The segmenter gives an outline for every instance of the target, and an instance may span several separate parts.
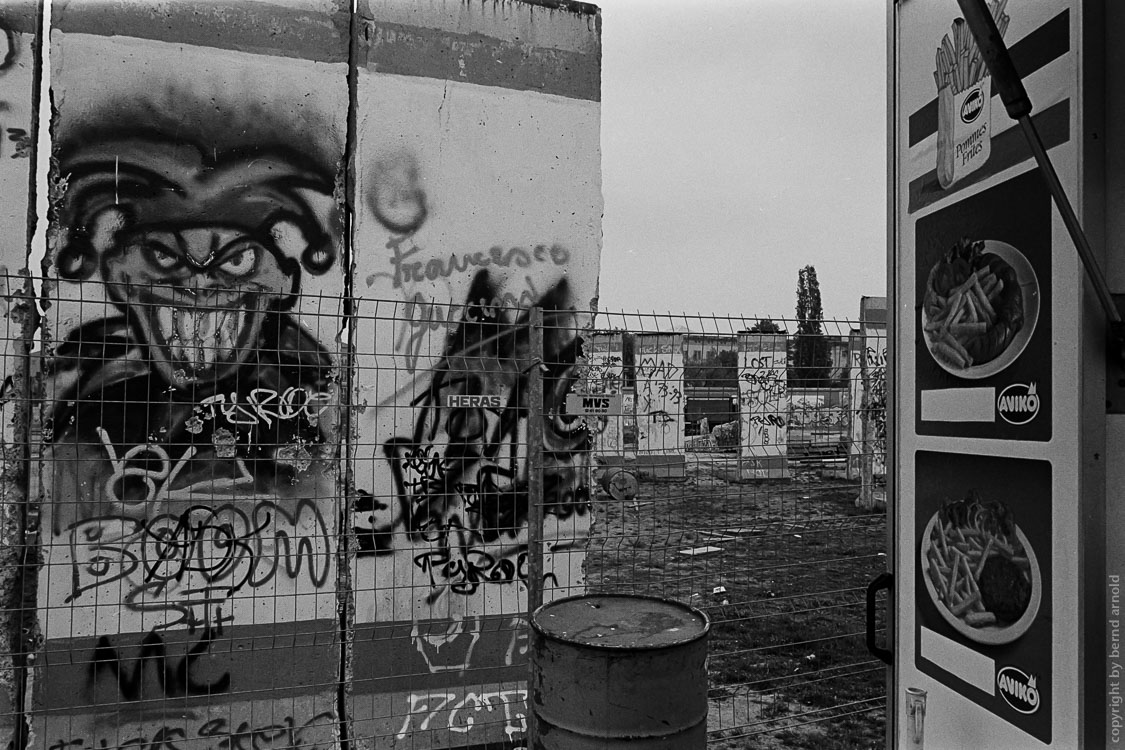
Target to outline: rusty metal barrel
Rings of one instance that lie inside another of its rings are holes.
[[[540,606],[532,615],[530,700],[535,726],[531,750],[704,750],[706,744],[707,690],[706,656],[710,623],[706,615],[693,607],[657,597],[617,595],[589,595],[565,598]]]
[[[601,479],[601,485],[604,491],[613,499],[620,502],[630,501],[634,499],[638,492],[638,482],[636,476],[632,471],[619,467],[609,467],[604,470]]]

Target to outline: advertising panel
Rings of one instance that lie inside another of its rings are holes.
[[[915,466],[915,544],[917,563],[914,585],[918,622],[915,645],[918,668],[992,713],[1002,717],[1046,743],[1051,741],[1052,685],[1052,579],[1054,554],[1051,515],[1051,464],[1044,461],[918,451]]]
[[[905,687],[927,691],[926,746],[1075,747],[1078,729],[1072,707],[1078,703],[1077,624],[1063,614],[1077,609],[1078,496],[1081,386],[1076,366],[1082,322],[1076,289],[1082,281],[1077,257],[1020,126],[1010,118],[956,3],[897,3],[893,10],[895,46],[893,305],[894,430],[897,647],[897,710],[906,717]],[[1077,199],[1078,66],[1076,13],[1069,2],[1021,3],[991,0],[987,5],[1034,104],[1032,119],[1069,194]],[[896,745],[908,746],[908,721],[901,722]]]
[[[919,434],[1018,440],[1049,440],[1051,436],[1051,198],[1038,171],[1029,171],[920,217],[915,224],[916,270],[915,298],[922,302],[915,329],[918,396],[916,416]],[[1016,204],[1022,208],[1018,213],[1007,209]]]

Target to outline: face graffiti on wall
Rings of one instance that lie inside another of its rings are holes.
[[[266,147],[223,153],[157,135],[85,141],[63,149],[59,164],[66,191],[58,212],[62,233],[55,260],[63,296],[83,297],[85,285],[100,286],[111,305],[106,316],[95,318],[84,309],[80,323],[57,345],[53,367],[54,401],[45,430],[56,456],[74,459],[56,462],[54,531],[58,534],[74,523],[101,515],[151,516],[173,497],[188,498],[196,485],[210,497],[216,492],[253,497],[267,489],[299,486],[310,468],[328,456],[327,423],[331,421],[332,362],[325,348],[288,313],[300,291],[302,271],[320,275],[335,262],[334,242],[306,199],[308,193],[332,194],[333,179],[290,149]]]

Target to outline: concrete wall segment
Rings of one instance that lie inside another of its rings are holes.
[[[30,278],[27,269],[34,219],[34,173],[40,57],[37,2],[10,2],[0,8],[0,187],[5,197],[0,206],[0,384],[0,635],[0,736],[22,741],[27,731],[21,713],[24,700],[26,655],[34,646],[34,586],[27,586],[26,571],[34,562],[32,548],[28,547],[28,447],[35,388],[30,361],[31,344],[37,320]]]
[[[45,640],[33,703],[36,746],[119,744],[170,736],[209,744],[206,738],[240,731],[329,745],[337,740],[339,665],[337,594],[339,381],[343,234],[339,187],[346,141],[349,10],[341,4],[59,3],[52,35],[52,84],[56,154],[43,349],[49,389],[44,424],[43,566],[39,576],[39,612]]]

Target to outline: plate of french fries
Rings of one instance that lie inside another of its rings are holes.
[[[994,645],[1012,642],[1025,633],[1037,615],[1042,596],[1042,579],[1035,553],[1023,532],[1013,522],[995,523],[995,514],[979,510],[982,506],[974,494],[970,498],[945,507],[931,518],[923,533],[920,554],[923,577],[929,595],[943,618],[963,636],[980,643]],[[949,513],[949,506],[959,504],[970,508],[967,512]]]
[[[939,366],[959,378],[978,379],[997,374],[1013,362],[1023,351],[1034,332],[1039,310],[1039,287],[1035,272],[1024,254],[1011,245],[1000,241],[962,239],[931,268],[923,298],[922,317],[923,334],[927,348]]]

